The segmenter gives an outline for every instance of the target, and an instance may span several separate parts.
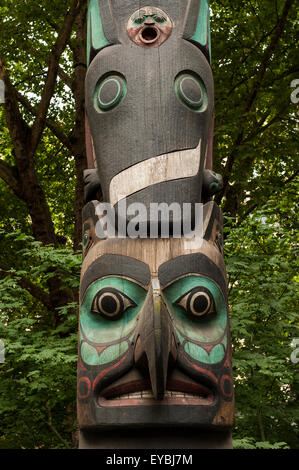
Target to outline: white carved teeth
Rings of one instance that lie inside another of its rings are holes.
[[[154,396],[152,392],[152,391],[147,390],[149,391],[144,391],[131,393],[113,397],[112,397],[108,399],[115,400],[138,399],[154,399]],[[207,398],[207,396],[206,395],[190,393],[179,392],[171,391],[165,391],[164,398]]]

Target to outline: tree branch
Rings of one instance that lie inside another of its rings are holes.
[[[72,152],[72,146],[70,140],[67,136],[63,131],[63,130],[59,123],[47,118],[45,121],[46,126],[49,128],[62,144]],[[17,94],[17,98],[18,100],[24,107],[26,109],[35,116],[37,116],[38,110],[38,108],[31,105],[30,101],[20,93],[18,91]]]
[[[48,293],[28,279],[23,276],[19,276],[13,273],[5,266],[0,266],[0,273],[5,276],[12,275],[16,277],[16,281],[19,286],[24,289],[32,295],[35,299],[39,301],[49,310],[54,311],[50,300],[50,296]]]
[[[83,0],[73,0],[72,4],[69,11],[66,16],[63,24],[54,46],[53,46],[50,58],[47,76],[39,105],[37,111],[37,117],[33,125],[30,146],[30,151],[32,155],[34,154],[38,145],[42,133],[45,126],[45,121],[52,96],[54,92],[57,77],[59,70],[59,64],[60,58],[67,45],[72,29],[75,20],[80,11],[81,6],[86,2]]]
[[[16,96],[16,91],[11,82],[4,62],[0,56],[0,78],[4,81],[6,93],[4,106],[6,119],[12,141],[19,147],[25,147],[27,143],[28,137],[30,134],[30,129],[24,120],[21,114]]]
[[[18,197],[21,197],[21,190],[17,176],[15,168],[11,166],[1,159],[0,160],[0,178],[4,180],[7,185],[13,190]]]
[[[244,128],[243,124],[247,118],[248,114],[251,110],[253,105],[262,86],[267,68],[272,56],[273,55],[281,37],[285,26],[290,9],[295,1],[293,0],[286,0],[284,6],[282,14],[278,23],[275,29],[269,45],[266,49],[263,55],[256,79],[253,84],[251,91],[249,94],[249,98],[245,106],[241,120],[242,124],[241,129],[236,138],[232,146],[232,149],[227,159],[223,176],[223,190],[219,193],[215,199],[217,203],[220,203],[222,199],[227,193],[229,181],[229,176],[232,170],[238,148],[242,145],[244,136]]]

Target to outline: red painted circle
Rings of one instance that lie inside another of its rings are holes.
[[[228,398],[231,398],[233,393],[233,386],[231,377],[228,375],[223,375],[221,379],[220,384],[221,390],[224,396]],[[229,393],[227,389],[227,387],[229,389]]]
[[[78,397],[81,399],[86,399],[90,395],[91,389],[91,384],[90,380],[86,377],[83,377],[79,379],[78,384]],[[80,393],[80,385],[82,385],[82,383],[85,388],[87,385],[87,390],[85,394]]]

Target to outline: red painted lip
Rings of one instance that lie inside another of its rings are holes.
[[[152,398],[138,398],[116,399],[108,400],[103,397],[98,397],[98,402],[99,406],[104,407],[117,407],[124,406],[122,407],[135,406],[182,406],[186,405],[201,406],[209,406],[213,405],[214,401],[214,394],[206,398],[200,397],[186,397],[182,398],[178,397],[168,397],[161,400],[156,400]]]
[[[215,400],[215,393],[205,386],[187,380],[177,379],[171,379],[167,381],[166,390],[166,395],[163,400],[155,400],[154,398],[146,397],[136,397],[137,393],[146,392],[151,392],[150,380],[139,380],[121,384],[121,385],[105,389],[98,398],[98,404],[102,407],[137,406],[181,406],[185,405],[202,406],[212,406]],[[195,395],[193,396],[169,396],[171,392],[182,394]],[[133,397],[124,397],[129,394],[136,394]],[[118,398],[122,396],[125,398]]]

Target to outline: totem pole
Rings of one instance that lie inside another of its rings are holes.
[[[207,0],[153,0],[150,5],[139,0],[90,0],[88,12],[86,99],[86,131],[89,168],[85,172],[85,206],[83,210],[83,260],[80,290],[80,303],[78,379],[78,412],[81,448],[231,448],[230,432],[234,407],[225,262],[223,258],[222,214],[212,197],[222,186],[222,178],[212,171],[212,150],[214,93],[210,56],[209,6]],[[193,228],[198,215],[194,207],[200,203],[202,208],[202,232],[200,237],[176,236],[174,227],[184,223],[184,216],[178,221],[174,211],[168,221],[169,237],[163,235],[163,210],[160,214],[155,238],[151,237],[152,205],[164,204],[168,208],[174,203],[180,207],[191,205],[191,224]],[[124,202],[127,208],[142,204],[147,215],[139,222],[146,227],[146,237],[131,237],[126,229],[132,221],[133,213],[120,211]],[[109,203],[114,210],[115,236],[100,236],[102,202]]]

